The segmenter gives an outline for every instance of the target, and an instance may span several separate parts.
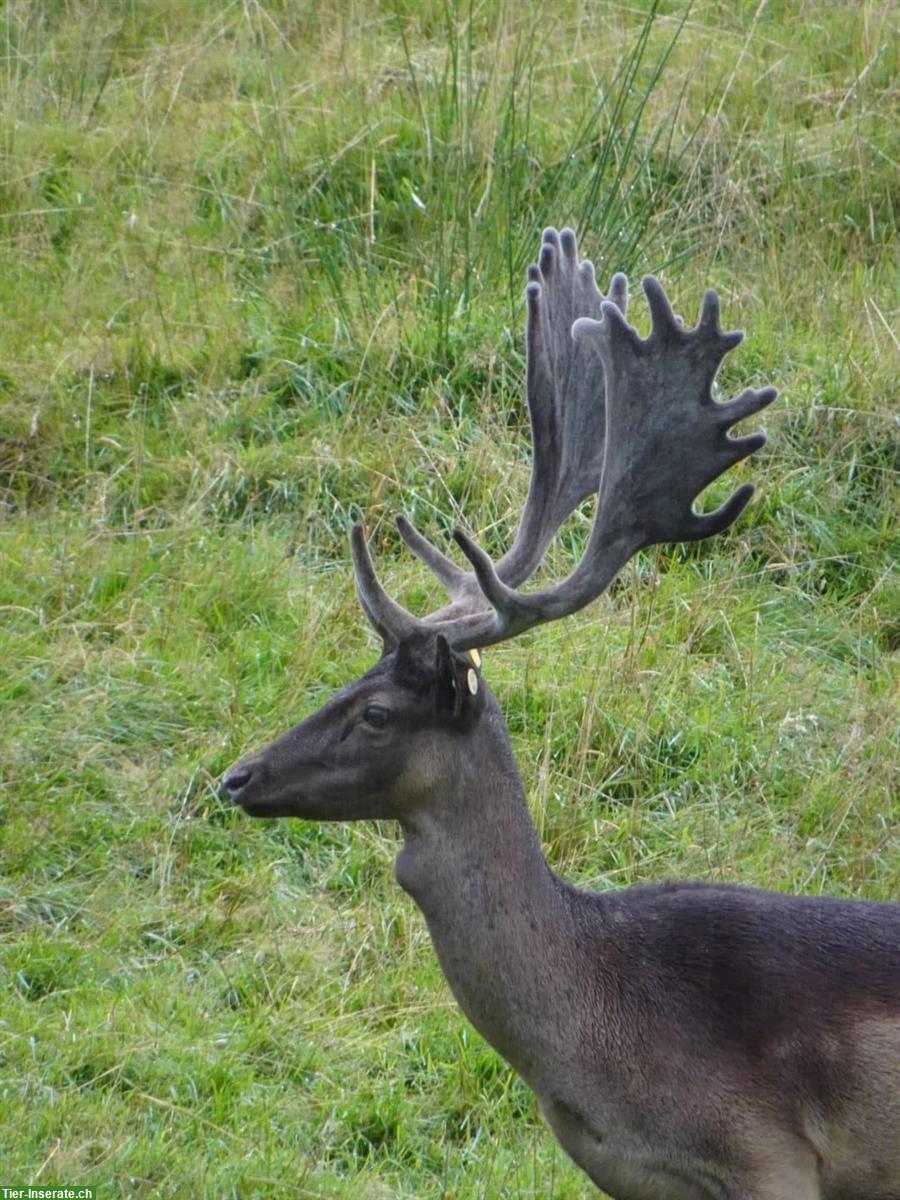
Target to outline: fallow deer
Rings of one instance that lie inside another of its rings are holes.
[[[627,281],[617,274],[604,298],[588,261],[579,261],[574,233],[549,229],[527,283],[527,397],[534,443],[530,490],[512,547],[496,564],[461,530],[453,535],[472,569],[464,572],[401,517],[399,534],[450,591],[449,606],[417,619],[388,597],[376,577],[361,527],[351,532],[357,591],[363,611],[384,642],[378,665],[264,750],[239,762],[223,779],[224,793],[251,815],[327,820],[396,818],[404,835],[395,877],[420,907],[451,989],[470,1021],[529,1084],[559,1142],[596,1185],[617,1200],[900,1200],[900,905],[780,894],[736,886],[674,882],[595,894],[569,886],[550,871],[533,828],[500,707],[482,677],[478,650],[579,610],[601,594],[632,555],[651,544],[699,539],[726,529],[744,508],[753,489],[744,485],[714,513],[695,513],[692,502],[711,481],[764,444],[762,433],[731,439],[727,430],[774,400],[774,388],[750,389],[724,404],[710,390],[719,365],[742,335],[721,332],[717,295],[707,290],[695,329],[684,328],[654,277],[643,279],[653,327],[645,340],[626,322]],[[543,591],[521,592],[562,522],[582,500],[596,493],[596,516],[583,557],[568,577]]]

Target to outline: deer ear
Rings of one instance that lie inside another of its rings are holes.
[[[454,656],[446,637],[440,633],[436,640],[435,679],[435,696],[436,710],[443,714],[457,716],[461,710],[462,699]]]
[[[461,658],[453,652],[446,638],[439,634],[436,640],[436,672],[435,703],[437,712],[456,718],[472,718],[482,710],[482,698],[479,677],[475,665],[480,663],[480,656],[473,652]]]

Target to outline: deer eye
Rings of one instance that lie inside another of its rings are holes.
[[[382,729],[388,724],[390,716],[388,709],[381,705],[375,704],[370,704],[365,709],[363,713],[363,719],[366,723],[375,728]]]

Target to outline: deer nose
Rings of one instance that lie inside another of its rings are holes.
[[[253,769],[249,766],[240,765],[227,773],[221,782],[221,790],[230,800],[235,801],[238,795],[247,785],[253,777]]]

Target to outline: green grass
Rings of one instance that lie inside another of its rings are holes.
[[[575,225],[601,273],[658,271],[687,316],[708,283],[720,289],[727,323],[750,331],[720,381],[725,392],[774,381],[783,395],[766,417],[770,446],[732,476],[758,480],[760,495],[732,532],[712,543],[646,553],[589,613],[488,654],[485,671],[503,702],[548,858],[567,878],[600,888],[668,877],[731,879],[787,890],[897,899],[900,892],[896,653],[900,636],[897,554],[897,51],[891,3],[669,2],[528,4],[431,2],[196,5],[184,0],[71,0],[66,4],[9,3],[3,19],[0,329],[0,800],[3,874],[0,880],[0,1183],[91,1183],[112,1197],[586,1198],[591,1192],[540,1123],[530,1094],[460,1017],[436,966],[420,916],[391,879],[396,830],[249,821],[218,803],[214,782],[230,761],[312,711],[335,687],[370,666],[376,650],[354,602],[346,531],[365,512],[388,585],[413,606],[436,601],[434,586],[401,551],[388,518],[400,509],[439,539],[460,518],[495,553],[506,544],[527,484],[527,426],[522,407],[523,273],[546,223]],[[562,572],[584,537],[585,513],[560,538],[547,569]]]

